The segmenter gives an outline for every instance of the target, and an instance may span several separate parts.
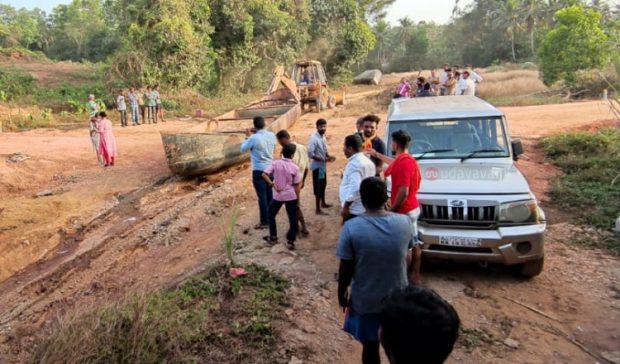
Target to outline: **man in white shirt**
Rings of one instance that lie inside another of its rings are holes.
[[[483,79],[478,73],[474,71],[472,65],[470,64],[466,66],[466,70],[470,73],[470,77],[475,84],[478,84],[483,81]]]
[[[462,73],[461,79],[458,82],[456,95],[463,95],[474,96],[475,94],[476,83],[470,78],[470,74],[467,70]]]
[[[362,181],[367,178],[375,176],[376,172],[375,164],[362,152],[362,141],[358,134],[346,136],[344,143],[343,151],[348,160],[343,176],[339,191],[339,197],[342,209],[341,214],[344,222],[365,213],[365,209],[361,201],[360,192],[360,186]]]
[[[444,86],[447,81],[448,81],[451,70],[450,65],[446,63],[443,65],[443,69],[439,77],[440,95],[443,96],[447,95],[447,90],[445,86]]]

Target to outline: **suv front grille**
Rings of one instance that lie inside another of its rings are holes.
[[[477,225],[494,224],[497,220],[497,210],[496,206],[470,206],[466,208],[462,207],[452,207],[440,205],[428,204],[421,204],[421,219],[430,223],[446,225],[453,225],[457,224],[462,225],[469,225],[467,224]]]

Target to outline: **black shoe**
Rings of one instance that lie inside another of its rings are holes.
[[[263,239],[266,243],[272,246],[277,244],[278,242],[278,241],[277,237],[264,236]]]

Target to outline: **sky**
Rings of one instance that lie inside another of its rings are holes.
[[[449,23],[456,0],[396,0],[392,6],[387,10],[387,21],[396,25],[399,19],[407,16],[416,22],[423,21],[441,24]],[[460,0],[459,4],[460,8],[473,2],[471,0]]]

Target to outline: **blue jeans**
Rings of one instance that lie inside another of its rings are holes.
[[[151,124],[151,122],[156,123],[157,123],[156,114],[156,106],[147,106],[148,116],[148,123]]]
[[[273,198],[272,195],[272,189],[262,177],[262,171],[254,170],[252,173],[252,179],[253,185],[257,195],[260,214],[260,224],[265,226],[269,224],[269,219],[268,208]]]
[[[136,103],[136,105],[131,105],[132,123],[135,125],[139,125],[139,107]]]
[[[127,113],[126,109],[124,110],[119,110],[120,118],[122,127],[127,126]]]
[[[296,239],[298,224],[297,208],[298,200],[286,201],[279,201],[274,199],[269,206],[269,224],[270,238],[277,238],[277,231],[276,216],[284,203],[288,217],[289,223],[289,229],[286,236],[288,242],[294,242]]]

